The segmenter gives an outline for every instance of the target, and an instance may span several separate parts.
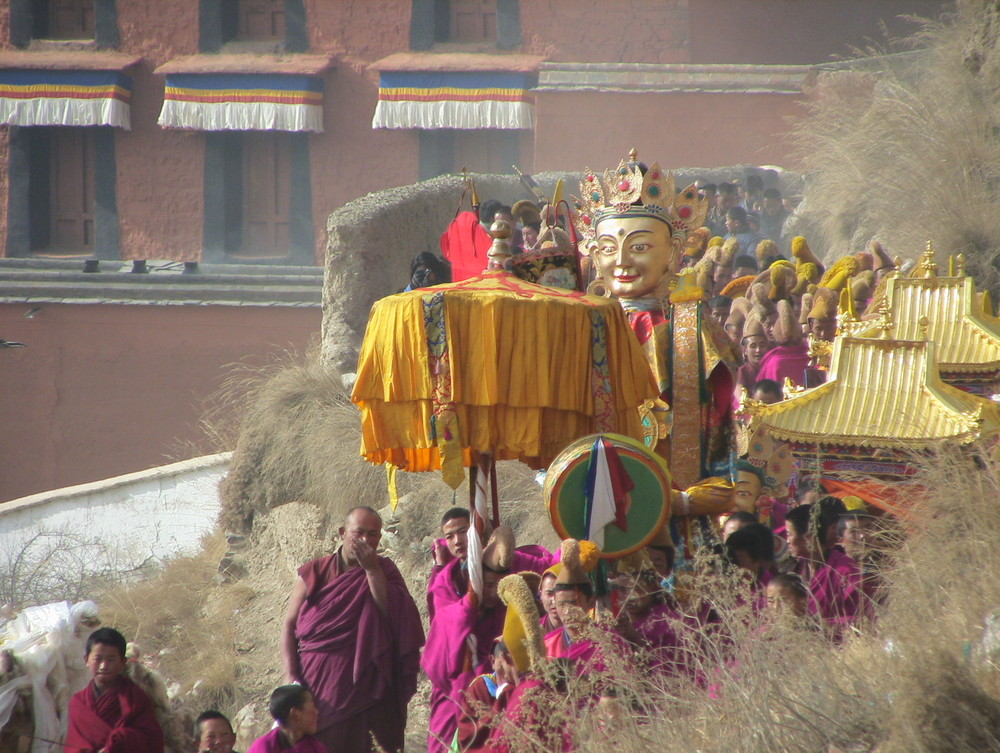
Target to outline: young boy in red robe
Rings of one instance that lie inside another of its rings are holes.
[[[126,664],[126,641],[121,633],[111,628],[101,628],[90,635],[86,644],[85,661],[94,679],[88,686],[74,695],[70,701],[68,730],[64,753],[164,753],[164,735],[156,718],[151,700],[144,691],[123,675]]]
[[[327,748],[314,737],[318,727],[319,715],[312,693],[304,685],[292,684],[278,687],[272,693],[269,703],[269,711],[278,726],[252,744],[246,753],[280,753],[285,750],[289,753],[328,753]]]

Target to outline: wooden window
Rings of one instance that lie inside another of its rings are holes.
[[[57,39],[93,39],[95,30],[94,21],[94,0],[50,0],[50,38]]]
[[[508,174],[512,172],[512,165],[520,163],[520,131],[486,129],[472,130],[434,129],[420,131],[420,179],[424,180],[447,174],[460,173],[464,168],[473,173],[490,174]]]
[[[95,39],[95,0],[31,0],[32,36],[39,39],[59,39],[63,40],[82,39]]]
[[[242,41],[261,40],[285,40],[285,0],[240,0],[238,12],[238,33],[237,38]]]
[[[241,242],[235,253],[248,256],[278,257],[288,255],[290,248],[291,163],[290,143],[285,134],[269,132],[247,132],[242,134],[242,185]]]
[[[497,35],[496,26],[497,18],[496,0],[450,0],[451,18],[450,41],[457,42],[482,42],[495,43]]]
[[[31,128],[29,208],[30,251],[34,253],[64,255],[79,255],[90,254],[94,252],[95,162],[96,136],[94,129],[65,127]]]

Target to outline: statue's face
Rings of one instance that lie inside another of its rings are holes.
[[[756,507],[757,501],[761,494],[761,486],[760,479],[754,474],[746,471],[738,470],[734,487],[733,501],[735,509],[752,513],[756,513]]]
[[[665,275],[676,270],[681,251],[681,241],[672,237],[668,225],[657,219],[646,217],[613,217],[601,221],[597,227],[596,245],[593,251],[594,262],[598,273],[612,294],[620,298],[636,298],[652,294]]]

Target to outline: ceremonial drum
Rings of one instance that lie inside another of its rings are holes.
[[[613,521],[603,527],[604,538],[600,556],[606,559],[618,558],[644,547],[663,528],[670,515],[671,483],[670,473],[663,459],[646,448],[642,442],[623,435],[604,434],[584,436],[567,446],[550,465],[545,478],[543,492],[553,526],[561,538],[588,539],[588,522],[592,513],[591,500],[588,496],[588,478],[595,453],[595,442],[602,437],[617,456],[633,487],[623,499],[625,527]]]

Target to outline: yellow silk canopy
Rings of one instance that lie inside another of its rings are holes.
[[[460,282],[393,295],[376,302],[371,310],[352,398],[362,412],[362,456],[374,463],[386,463],[408,471],[442,470],[446,481],[457,487],[462,469],[475,463],[480,453],[491,453],[496,460],[519,459],[534,468],[544,468],[569,442],[587,434],[611,431],[642,438],[638,407],[644,400],[659,397],[647,361],[617,301],[529,283],[502,271],[491,271]]]

